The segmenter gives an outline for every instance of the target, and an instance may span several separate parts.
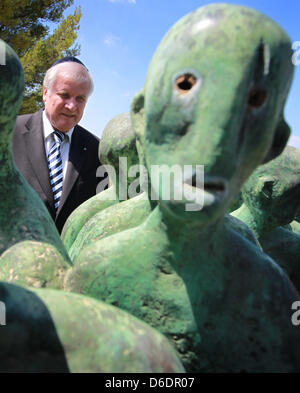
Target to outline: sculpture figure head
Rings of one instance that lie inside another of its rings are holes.
[[[138,163],[138,156],[136,148],[136,137],[131,124],[130,113],[126,112],[118,115],[109,121],[103,131],[101,138],[101,142],[99,145],[99,159],[102,164],[113,166],[117,173],[119,166],[119,157],[127,157],[129,165],[130,166]]]
[[[22,67],[18,57],[11,47],[9,46],[0,39],[0,120],[0,131],[1,135],[0,142],[0,160],[1,164],[0,169],[0,176],[6,178],[11,178],[11,174],[15,169],[12,159],[11,152],[11,135],[14,128],[17,115],[23,98],[24,82],[24,75]],[[1,185],[5,184],[4,180]]]
[[[126,112],[118,115],[111,119],[104,129],[102,134],[101,141],[99,145],[99,160],[106,168],[109,175],[110,185],[115,185],[119,195],[119,187],[121,181],[122,183],[122,189],[127,192],[131,178],[128,179],[128,172],[132,166],[139,164],[139,159],[136,144],[136,136],[133,130],[131,122],[130,113]],[[115,170],[112,172],[110,166]]]
[[[286,225],[295,219],[296,214],[299,207],[300,193],[300,151],[293,146],[287,146],[279,157],[257,168],[246,182],[242,188],[243,201],[247,206],[252,216],[260,230],[264,232],[268,232],[278,226]]]
[[[22,67],[18,57],[11,47],[1,40],[0,41],[0,87],[1,85],[0,94],[0,133],[7,131],[9,138],[12,133],[17,114],[19,110],[23,98],[24,82],[24,75]],[[3,134],[1,138],[3,141]]]
[[[187,15],[174,25],[161,42],[153,57],[148,72],[144,90],[136,96],[132,104],[132,111],[133,126],[142,144],[149,173],[152,165],[178,165],[183,169],[184,165],[204,165],[204,204],[202,209],[196,212],[187,212],[185,208],[187,200],[160,200],[160,204],[164,209],[181,218],[206,222],[214,220],[223,215],[244,182],[257,166],[277,156],[283,149],[289,136],[289,128],[283,117],[284,106],[292,79],[293,67],[291,60],[291,43],[285,32],[273,21],[257,11],[240,6],[224,4],[213,4],[202,7]],[[194,175],[189,179],[183,179],[183,190],[195,187]],[[161,191],[157,189],[159,196]]]

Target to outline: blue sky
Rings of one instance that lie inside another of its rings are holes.
[[[74,7],[81,5],[82,15],[77,41],[81,46],[81,53],[78,57],[86,64],[92,74],[95,86],[94,91],[88,102],[83,119],[80,124],[100,137],[108,121],[118,114],[129,111],[132,98],[143,87],[149,63],[160,41],[173,24],[186,14],[204,5],[212,3],[215,1],[191,0],[74,0]],[[300,0],[230,0],[226,2],[251,7],[266,14],[282,26],[290,36],[292,42],[300,41]],[[300,64],[295,69],[294,79],[285,110],[285,116],[292,129],[292,135],[288,143],[300,148],[300,126],[299,122],[300,104]],[[67,10],[66,15],[74,8]],[[296,57],[300,60],[300,54]]]

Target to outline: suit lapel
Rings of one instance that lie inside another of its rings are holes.
[[[43,124],[42,117],[43,109],[37,112],[30,118],[26,124],[26,130],[24,134],[25,141],[26,145],[26,151],[28,158],[31,163],[34,173],[40,184],[43,191],[44,192],[51,207],[54,209],[54,204],[53,195],[50,183],[48,166],[45,149],[44,142]]]
[[[64,181],[62,194],[57,212],[57,216],[59,214],[71,191],[80,173],[83,164],[87,156],[87,147],[85,141],[85,132],[81,130],[80,126],[76,125],[74,129],[72,137],[69,155],[69,159],[67,171]]]

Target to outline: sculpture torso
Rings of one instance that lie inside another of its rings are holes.
[[[75,268],[67,281],[67,287],[73,291],[80,291],[126,310],[153,326],[172,340],[176,347],[187,371],[196,372],[204,371],[208,372],[275,371],[293,371],[292,356],[282,337],[282,329],[287,329],[291,304],[298,296],[291,290],[289,281],[273,261],[254,246],[250,247],[248,241],[241,242],[240,236],[233,231],[226,231],[222,225],[218,228],[204,247],[200,232],[197,236],[176,237],[178,242],[174,243],[157,208],[143,225],[109,238],[109,242],[103,241],[96,243],[96,248],[90,247],[85,248],[77,259]],[[283,353],[287,356],[286,361],[282,362]],[[139,242],[134,241],[138,235]]]

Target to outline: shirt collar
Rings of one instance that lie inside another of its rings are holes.
[[[45,110],[43,110],[43,124],[44,136],[44,140],[46,140],[49,136],[51,134],[54,132],[53,126],[51,124],[46,114]],[[73,128],[66,132],[64,133],[69,136],[68,137],[69,143],[71,143],[71,140],[74,129],[74,126]]]

